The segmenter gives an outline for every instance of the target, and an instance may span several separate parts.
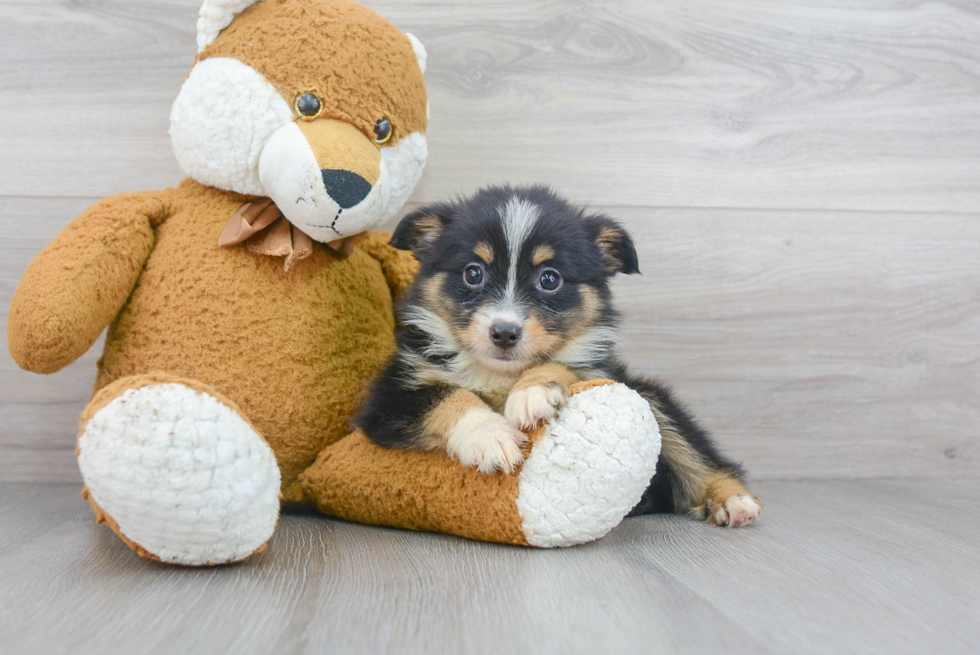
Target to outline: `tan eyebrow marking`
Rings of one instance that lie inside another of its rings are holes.
[[[492,249],[488,243],[481,241],[474,246],[473,252],[488,265],[492,263],[494,258],[494,254]]]
[[[555,257],[555,252],[551,246],[547,245],[541,245],[536,247],[532,254],[532,263],[535,267],[546,261]]]

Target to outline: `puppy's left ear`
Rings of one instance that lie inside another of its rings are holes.
[[[442,234],[453,213],[452,207],[445,204],[435,204],[412,211],[400,221],[393,234],[390,243],[393,247],[404,250],[410,250],[420,259],[432,247]]]
[[[585,222],[591,238],[598,248],[607,270],[611,274],[619,273],[630,274],[635,274],[639,273],[637,253],[632,239],[619,223],[608,217],[601,215],[585,216]]]

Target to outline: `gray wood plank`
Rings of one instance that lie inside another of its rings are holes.
[[[703,630],[702,615],[714,610],[683,584],[656,567],[649,567],[632,552],[588,546],[559,554],[449,540],[439,536],[417,537],[389,531],[369,548],[344,549],[340,554],[340,570],[355,573],[336,573],[325,580],[312,604],[314,612],[304,633],[305,649],[312,653],[329,651],[410,653],[419,651],[463,653],[500,652],[565,653],[570,652],[773,652],[736,620],[720,616],[712,631]],[[348,629],[368,616],[387,617],[381,628],[368,635]],[[355,586],[372,592],[351,594],[346,583],[353,577]]]
[[[427,43],[432,114],[430,168],[415,198],[427,201],[498,180],[549,182],[596,204],[711,207],[977,211],[980,198],[980,13],[974,3],[883,0],[852,7],[828,0],[762,0],[748,4],[716,0],[649,2],[483,0],[478,2],[372,0],[366,3]],[[8,0],[0,6],[0,195],[99,195],[172,185],[180,177],[167,137],[169,109],[194,54],[194,23],[199,0],[162,0],[137,3],[129,0]]]
[[[715,631],[703,631],[701,616],[712,609],[682,584],[640,562],[634,555],[597,552],[589,546],[549,564],[546,553],[349,524],[320,517],[285,516],[268,553],[234,567],[197,570],[172,568],[138,559],[103,527],[93,525],[88,514],[80,514],[0,561],[0,587],[20,599],[0,608],[0,638],[21,652],[56,652],[69,641],[74,652],[156,652],[317,653],[512,652],[565,653],[605,651],[646,653],[649,647],[720,652],[734,635],[742,643],[728,652],[769,653],[742,625],[720,616]],[[624,610],[642,607],[650,613],[642,619]],[[38,579],[37,563],[46,562],[50,574]]]
[[[167,567],[138,558],[84,510],[43,530],[0,557],[0,640],[10,652],[191,653],[451,652],[580,653],[592,652],[837,653],[971,653],[980,638],[980,585],[976,540],[980,516],[980,480],[893,480],[764,482],[757,487],[768,503],[760,523],[746,530],[713,529],[683,517],[653,516],[629,520],[598,543],[565,550],[539,551],[470,542],[449,537],[359,526],[312,515],[285,515],[268,552],[241,565],[200,570]],[[16,502],[42,515],[59,502],[54,493],[33,493],[39,485],[23,485],[29,493],[0,496],[0,506]],[[4,528],[37,525],[26,511],[0,515]],[[69,497],[78,499],[75,485],[51,485]]]
[[[48,530],[73,516],[89,506],[81,497],[79,485],[74,486],[76,493],[70,493],[71,486],[60,484],[28,484],[13,482],[0,482],[0,558],[6,552],[22,545],[25,541],[36,539]]]
[[[759,479],[906,476],[980,476],[980,351],[975,347],[980,326],[980,225],[977,215],[951,215],[655,209],[598,207],[621,219],[636,237],[643,275],[618,279],[614,291],[624,315],[622,351],[635,370],[669,379],[723,446]],[[73,453],[78,417],[90,393],[100,343],[79,361],[55,375],[41,377],[19,370],[3,348],[0,355],[0,480],[78,480]],[[9,237],[0,244],[0,330],[4,330],[12,290],[31,256],[90,200],[79,198],[29,199],[0,197],[0,230]]]
[[[973,653],[980,642],[980,592],[978,588],[980,553],[976,547],[980,518],[976,503],[979,482],[975,480],[768,482],[757,485],[767,504],[759,530],[747,530],[732,536],[713,531],[674,532],[657,517],[645,517],[626,523],[611,535],[617,547],[643,549],[651,563],[670,563],[665,568],[730,617],[754,628],[753,633],[779,652],[840,653]]]
[[[613,210],[637,236],[642,276],[620,279],[613,290],[626,315],[621,345],[634,368],[669,379],[726,448],[760,478],[900,477],[909,475],[976,476],[980,471],[980,354],[976,346],[980,325],[980,227],[977,216],[828,212],[667,210],[625,208]]]

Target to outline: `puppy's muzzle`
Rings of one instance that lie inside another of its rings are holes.
[[[508,349],[517,345],[520,341],[522,337],[522,329],[517,323],[496,323],[491,326],[489,334],[491,340],[496,346],[504,349]]]

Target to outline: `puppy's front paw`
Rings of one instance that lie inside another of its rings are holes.
[[[476,467],[481,473],[488,474],[500,469],[509,474],[524,460],[520,448],[527,442],[527,435],[514,427],[501,415],[487,408],[475,408],[466,413],[463,417],[453,428],[446,444],[447,452],[465,466]]]
[[[528,429],[536,427],[540,422],[553,418],[568,398],[568,390],[561,383],[553,382],[549,384],[536,384],[512,390],[507,398],[504,415],[515,426],[522,429]]]
[[[758,517],[762,510],[762,505],[757,498],[749,494],[739,493],[728,498],[711,509],[711,522],[721,526],[738,527],[749,525]]]

